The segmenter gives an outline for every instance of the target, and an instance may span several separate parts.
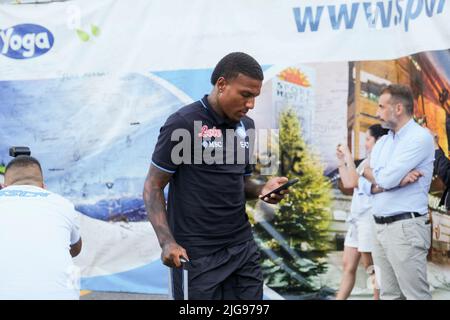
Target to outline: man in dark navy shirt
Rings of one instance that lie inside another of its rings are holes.
[[[288,181],[285,177],[272,178],[264,185],[257,184],[250,179],[252,172],[251,160],[254,138],[254,122],[245,114],[254,107],[255,97],[260,94],[263,77],[261,66],[248,54],[236,52],[225,56],[216,66],[211,77],[212,91],[200,100],[182,108],[170,116],[160,131],[144,189],[144,199],[148,214],[161,246],[163,263],[172,268],[172,290],[175,299],[183,299],[182,286],[181,257],[189,261],[189,299],[262,299],[263,278],[259,263],[259,252],[252,235],[251,228],[245,209],[246,198],[251,199],[266,194]],[[277,203],[283,198],[283,194],[272,194],[270,198],[262,199],[270,203]],[[163,190],[169,182],[167,211]]]

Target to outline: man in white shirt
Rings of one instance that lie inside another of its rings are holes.
[[[0,299],[79,299],[79,276],[77,270],[72,261],[72,257],[78,255],[81,250],[81,238],[79,232],[79,217],[72,203],[60,196],[44,189],[42,170],[40,164],[35,158],[28,156],[18,156],[7,165],[5,175],[5,188],[0,191]]]
[[[360,188],[367,194],[373,194],[372,206],[374,214],[376,232],[375,247],[372,253],[375,267],[379,269],[375,273],[380,282],[380,293],[381,299],[431,299],[429,284],[427,280],[427,262],[426,258],[431,244],[431,226],[428,214],[428,194],[433,172],[434,150],[433,138],[428,130],[420,126],[412,120],[414,103],[411,91],[408,87],[400,85],[390,85],[381,92],[377,114],[383,127],[390,129],[388,134],[379,139],[372,151],[370,158],[370,165],[365,168],[359,182]]]

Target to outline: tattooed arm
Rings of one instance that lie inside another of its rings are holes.
[[[188,260],[188,256],[184,248],[183,248],[177,244],[168,226],[166,206],[164,195],[164,189],[171,178],[172,174],[163,171],[157,168],[152,164],[150,168],[145,182],[143,194],[144,201],[149,220],[153,227],[157,236],[160,245],[162,249],[161,259],[164,264],[170,267],[181,267],[180,257],[183,257]]]

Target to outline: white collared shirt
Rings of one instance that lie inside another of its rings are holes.
[[[350,210],[350,214],[347,220],[348,222],[355,221],[362,216],[368,214],[372,214],[372,207],[371,200],[372,196],[368,195],[359,188],[354,188]],[[359,165],[357,169],[358,174],[360,174],[364,167],[368,159],[364,159]]]
[[[434,144],[432,135],[424,128],[420,126],[411,119],[395,134],[392,130],[386,135],[380,138],[375,145],[371,153],[370,163],[376,183],[379,187],[389,190],[381,193],[374,194],[372,203],[373,209],[373,213],[377,216],[390,216],[406,212],[416,212],[423,214],[428,213],[428,194],[431,182],[433,170],[434,152]],[[415,182],[403,187],[399,187],[401,180],[413,169],[418,170],[424,175]],[[359,188],[369,195],[371,194],[371,183],[362,176],[359,180]]]

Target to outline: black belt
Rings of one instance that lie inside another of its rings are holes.
[[[384,217],[380,217],[374,216],[375,222],[378,224],[388,224],[397,221],[406,219],[410,219],[414,217],[419,217],[424,216],[416,212],[405,212],[407,213],[403,213],[392,216]]]

